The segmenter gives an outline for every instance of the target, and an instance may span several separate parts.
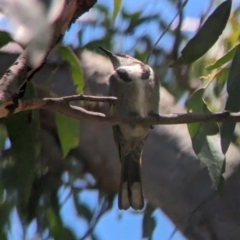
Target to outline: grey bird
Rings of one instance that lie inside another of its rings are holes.
[[[132,57],[124,54],[113,53],[101,47],[99,47],[109,58],[113,64],[114,70],[109,79],[109,95],[119,98],[114,107],[114,115],[119,116],[130,116],[147,117],[151,115],[158,115],[159,111],[159,82],[152,68],[151,67]],[[120,124],[122,125],[113,126],[113,130],[115,141],[118,147],[119,155],[122,166],[120,186],[118,200],[119,209],[123,209],[125,210],[131,207],[136,210],[141,210],[144,206],[144,202],[140,170],[142,150],[151,126],[130,124]]]

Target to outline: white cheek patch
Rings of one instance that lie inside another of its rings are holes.
[[[138,80],[141,78],[142,71],[142,69],[140,65],[140,64],[137,64],[133,65],[121,67],[118,67],[123,69],[128,73],[129,77],[133,80],[131,81]]]
[[[152,68],[150,67],[149,66],[150,72],[149,79],[147,80],[149,85],[153,87],[154,87],[155,83],[154,78],[155,78],[155,74]]]
[[[150,67],[149,66],[150,72],[149,80],[150,79],[154,79],[155,75],[154,77],[154,72],[152,68]]]

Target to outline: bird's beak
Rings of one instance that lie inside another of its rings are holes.
[[[121,65],[121,62],[118,56],[115,55],[115,54],[108,50],[102,47],[98,46],[108,57],[112,63],[115,70],[117,68]]]

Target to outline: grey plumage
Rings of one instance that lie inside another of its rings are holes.
[[[121,116],[137,116],[146,117],[153,114],[158,114],[159,100],[159,82],[152,68],[138,60],[127,55],[121,54],[115,54],[105,49],[100,47],[106,54],[112,62],[114,69],[114,71],[109,79],[109,87],[110,85],[109,95],[116,96],[118,100],[114,107],[114,112],[113,114]],[[142,150],[150,128],[150,126],[124,124],[116,126],[113,126],[114,137],[117,145],[122,166],[118,203],[120,209],[127,209],[131,206],[134,210],[141,210],[144,206],[143,192],[142,190],[140,168]]]

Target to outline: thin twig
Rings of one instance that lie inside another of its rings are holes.
[[[18,99],[18,106],[15,110],[11,112],[7,109],[10,103],[0,106],[0,117],[7,117],[10,113],[14,114],[18,112],[29,110],[40,109],[48,109],[59,112],[65,115],[78,120],[83,120],[93,122],[100,124],[117,125],[126,123],[146,125],[161,125],[184,124],[188,123],[209,122],[240,122],[240,112],[236,113],[225,112],[215,113],[172,113],[167,115],[163,114],[153,116],[149,116],[144,118],[140,117],[124,116],[113,116],[107,115],[103,113],[89,111],[81,107],[77,106],[70,105],[69,101],[73,99],[72,95],[71,97],[55,98],[31,99]],[[103,99],[101,96],[99,100]],[[108,97],[104,99],[109,99]]]
[[[100,219],[103,215],[104,214],[109,210],[109,204],[106,198],[105,197],[102,201],[102,203],[98,211],[96,211],[96,215],[94,216],[93,217],[89,225],[89,227],[85,234],[78,240],[83,240],[87,238],[93,231],[96,225]]]
[[[108,96],[109,97],[103,96],[95,96],[83,95],[82,94],[78,95],[68,96],[61,98],[68,101],[74,101],[81,100],[85,101],[100,102],[104,102],[113,103],[117,101],[117,98],[116,97]]]
[[[169,23],[167,27],[162,33],[157,40],[150,50],[150,51],[147,57],[146,62],[147,64],[148,62],[148,61],[153,51],[159,42],[165,34],[169,29],[172,24],[178,15],[185,6],[187,4],[188,0],[185,0],[174,17],[170,23]]]

